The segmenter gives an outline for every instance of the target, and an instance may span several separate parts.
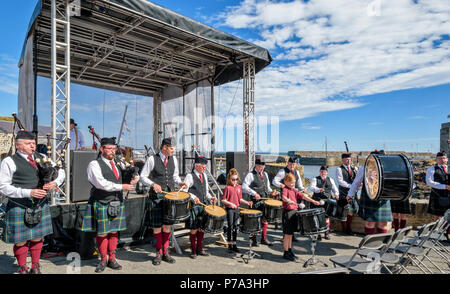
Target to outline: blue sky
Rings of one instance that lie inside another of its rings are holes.
[[[446,1],[438,0],[419,1],[401,0],[342,0],[336,1],[314,0],[307,1],[245,0],[193,0],[187,1],[166,0],[152,2],[267,48],[274,59],[271,65],[256,76],[256,116],[279,116],[279,151],[284,152],[291,150],[323,150],[326,136],[329,150],[343,150],[345,140],[353,150],[377,149],[436,152],[439,148],[440,127],[450,113],[450,40],[450,10]],[[17,111],[17,99],[18,61],[35,0],[5,1],[0,12],[0,32],[3,41],[0,50],[0,116],[5,116]],[[127,120],[133,132],[126,140],[136,145],[150,144],[149,127],[151,120],[144,112],[151,109],[147,98],[115,93],[73,85],[73,102],[72,113],[84,128],[93,123],[104,135],[115,135],[117,123],[104,127],[101,112],[104,97],[112,100],[118,95],[130,102],[129,113],[142,111],[137,122],[131,115]],[[237,89],[238,96],[230,110],[231,115],[242,117],[242,85],[237,82],[221,87],[217,108],[222,115],[227,111]],[[47,97],[48,89],[45,79],[39,79],[38,97]],[[109,103],[111,109],[108,116],[121,118],[124,110]],[[96,97],[95,109],[86,109],[86,104]],[[44,114],[40,114],[40,123],[49,121]],[[218,130],[218,141],[224,137]]]

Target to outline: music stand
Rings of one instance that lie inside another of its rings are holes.
[[[311,250],[312,256],[304,263],[303,267],[305,268],[311,265],[314,265],[318,263],[322,263],[325,267],[327,267],[329,266],[325,263],[321,262],[317,259],[316,258],[315,254],[315,250],[317,239],[318,234],[315,234],[307,236],[311,239]]]
[[[249,242],[250,242],[249,246],[249,250],[246,252],[242,254],[241,253],[241,258],[243,259],[246,264],[248,264],[249,261],[255,257],[259,257],[262,259],[264,258],[259,254],[253,251],[252,249],[252,245],[253,241],[251,237],[254,235],[258,236],[258,233],[251,233],[253,234],[249,234]],[[248,256],[247,259],[243,257],[246,255]]]

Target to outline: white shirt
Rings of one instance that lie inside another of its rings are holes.
[[[342,169],[339,166],[336,170],[336,176],[338,183],[338,185],[346,188],[350,188],[351,184],[349,184],[345,181],[343,179]],[[347,165],[343,165],[346,170],[348,170],[348,166]],[[355,166],[356,171],[358,170],[357,166],[356,168]]]
[[[154,167],[154,156],[149,156],[144,165],[140,174],[140,180],[143,184],[151,187],[152,186],[154,182],[153,181],[149,179],[149,176]],[[173,177],[175,184],[179,185],[182,181],[180,177],[179,178],[178,162],[175,156],[172,156],[174,161],[174,172]],[[164,162],[165,156],[160,152],[159,151],[159,156],[160,156],[163,162]]]
[[[282,169],[280,169],[274,178],[272,182],[273,185],[277,187],[280,187],[280,182],[284,179],[285,175],[285,173],[284,168]],[[296,182],[296,186],[300,192],[301,191],[304,190],[303,184],[302,181],[300,174],[298,170],[293,171],[295,172],[296,177],[298,177],[298,181]]]
[[[103,190],[109,192],[118,191],[122,191],[122,184],[119,184],[106,180],[103,175],[99,164],[97,160],[92,160],[89,164],[87,168],[88,181],[98,189]],[[101,154],[101,158],[112,171],[112,168],[109,160],[105,158]],[[120,173],[120,169],[116,166],[117,172]]]
[[[311,179],[310,186],[309,185],[310,190],[314,192],[315,193],[320,193],[320,188],[317,187],[317,181],[316,177],[315,177]],[[329,178],[332,185],[332,193],[337,196],[339,196],[339,192],[337,187],[335,184],[334,180],[330,177],[327,178]]]
[[[188,193],[188,189],[194,184],[194,181],[192,173],[190,173],[185,177],[184,181],[188,186],[189,187],[181,190]],[[209,194],[208,185],[208,180],[207,175],[206,173],[202,173],[202,180],[205,181],[206,181],[205,192],[206,198],[211,201],[212,195]],[[190,195],[190,199],[193,200],[194,200],[197,196],[191,193],[189,193]],[[194,168],[194,173],[199,179],[199,173]]]
[[[435,166],[434,166],[427,168],[426,177],[426,184],[430,186],[435,189],[439,189],[444,190],[446,189],[446,185],[445,184],[441,184],[433,180],[435,171]],[[447,172],[449,172],[448,169]],[[443,171],[442,167],[441,168]]]
[[[247,174],[242,185],[242,188],[243,192],[252,196],[254,196],[257,192],[250,188],[251,183],[254,181],[254,176],[253,172],[251,172]],[[268,191],[268,193],[272,193],[272,189],[271,189],[269,181],[269,178],[266,172],[264,170],[263,172],[266,176],[267,179],[266,184]]]
[[[17,169],[16,165],[11,157],[7,157],[1,162],[0,169],[0,193],[7,197],[14,198],[29,198],[32,189],[25,189],[12,186],[12,180],[13,176]],[[58,169],[58,177],[54,181],[59,186],[64,182],[65,178],[65,173],[63,169]],[[28,161],[27,155],[17,152],[21,156]],[[47,155],[41,154],[43,157],[47,158]],[[31,156],[35,159],[34,154]],[[54,162],[51,166],[55,166]]]
[[[350,189],[347,196],[351,197],[353,198],[355,194],[358,190],[359,186],[360,186],[364,179],[364,166],[363,166],[359,168],[355,178],[353,182],[350,187]]]

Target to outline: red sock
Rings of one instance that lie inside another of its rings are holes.
[[[388,232],[388,230],[386,229],[381,229],[377,227],[377,233],[383,233],[383,234]]]
[[[157,252],[162,253],[161,249],[162,247],[162,232],[158,232],[160,233],[154,233],[153,235],[156,239],[155,248]]]
[[[405,228],[406,226],[406,219],[402,219],[400,222],[400,228]]]
[[[354,215],[348,215],[347,218],[347,228],[350,232],[351,231],[351,227],[353,216]]]
[[[43,245],[43,241],[42,240],[38,242],[30,242],[30,248],[29,246],[31,258],[32,260],[32,264],[39,263],[40,258]]]
[[[365,233],[366,237],[367,235],[371,235],[374,234],[375,230],[375,228],[369,228],[365,227]]]
[[[347,221],[343,221],[341,222],[342,230],[344,233],[347,229]]]
[[[202,251],[202,242],[204,238],[204,232],[202,232],[198,231],[197,234],[197,251]]]
[[[330,219],[328,218],[326,218],[326,223],[329,230],[330,227]]]
[[[168,254],[169,243],[171,232],[162,232],[162,240],[163,250],[163,254]]]
[[[394,218],[392,223],[392,227],[393,226],[395,231],[397,231],[399,228],[399,222],[398,218]]]
[[[117,247],[118,241],[118,232],[114,232],[116,233],[112,233],[108,234],[108,246],[109,260],[115,260],[115,251]]]
[[[266,236],[268,227],[268,223],[263,223],[262,226],[262,234],[261,238],[262,240],[266,240]]]
[[[22,246],[18,246],[14,245],[13,250],[15,256],[17,260],[19,266],[26,266],[27,261],[28,249],[29,251],[28,243]]]
[[[197,247],[196,244],[197,237],[197,233],[193,233],[195,234],[190,234],[190,238],[191,248],[192,252],[195,252]]]
[[[97,236],[96,239],[99,253],[100,253],[102,262],[103,261],[106,261],[107,257],[107,255],[108,241],[107,236],[103,237]]]

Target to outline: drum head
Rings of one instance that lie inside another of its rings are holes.
[[[262,215],[262,212],[258,210],[247,209],[243,209],[239,212],[242,214],[253,215]]]
[[[213,205],[209,205],[205,207],[205,212],[209,214],[217,217],[221,217],[226,215],[226,210],[219,206]]]
[[[372,201],[377,198],[379,194],[380,190],[380,186],[381,180],[380,181],[381,170],[381,166],[379,162],[375,156],[370,155],[366,161],[365,165],[364,176],[364,180],[367,194]]]
[[[172,192],[165,194],[164,198],[170,200],[184,200],[190,197],[189,193],[185,192],[184,192],[178,191],[180,192]]]
[[[282,201],[274,199],[268,199],[264,201],[264,204],[270,206],[277,207],[281,207],[282,205]]]

